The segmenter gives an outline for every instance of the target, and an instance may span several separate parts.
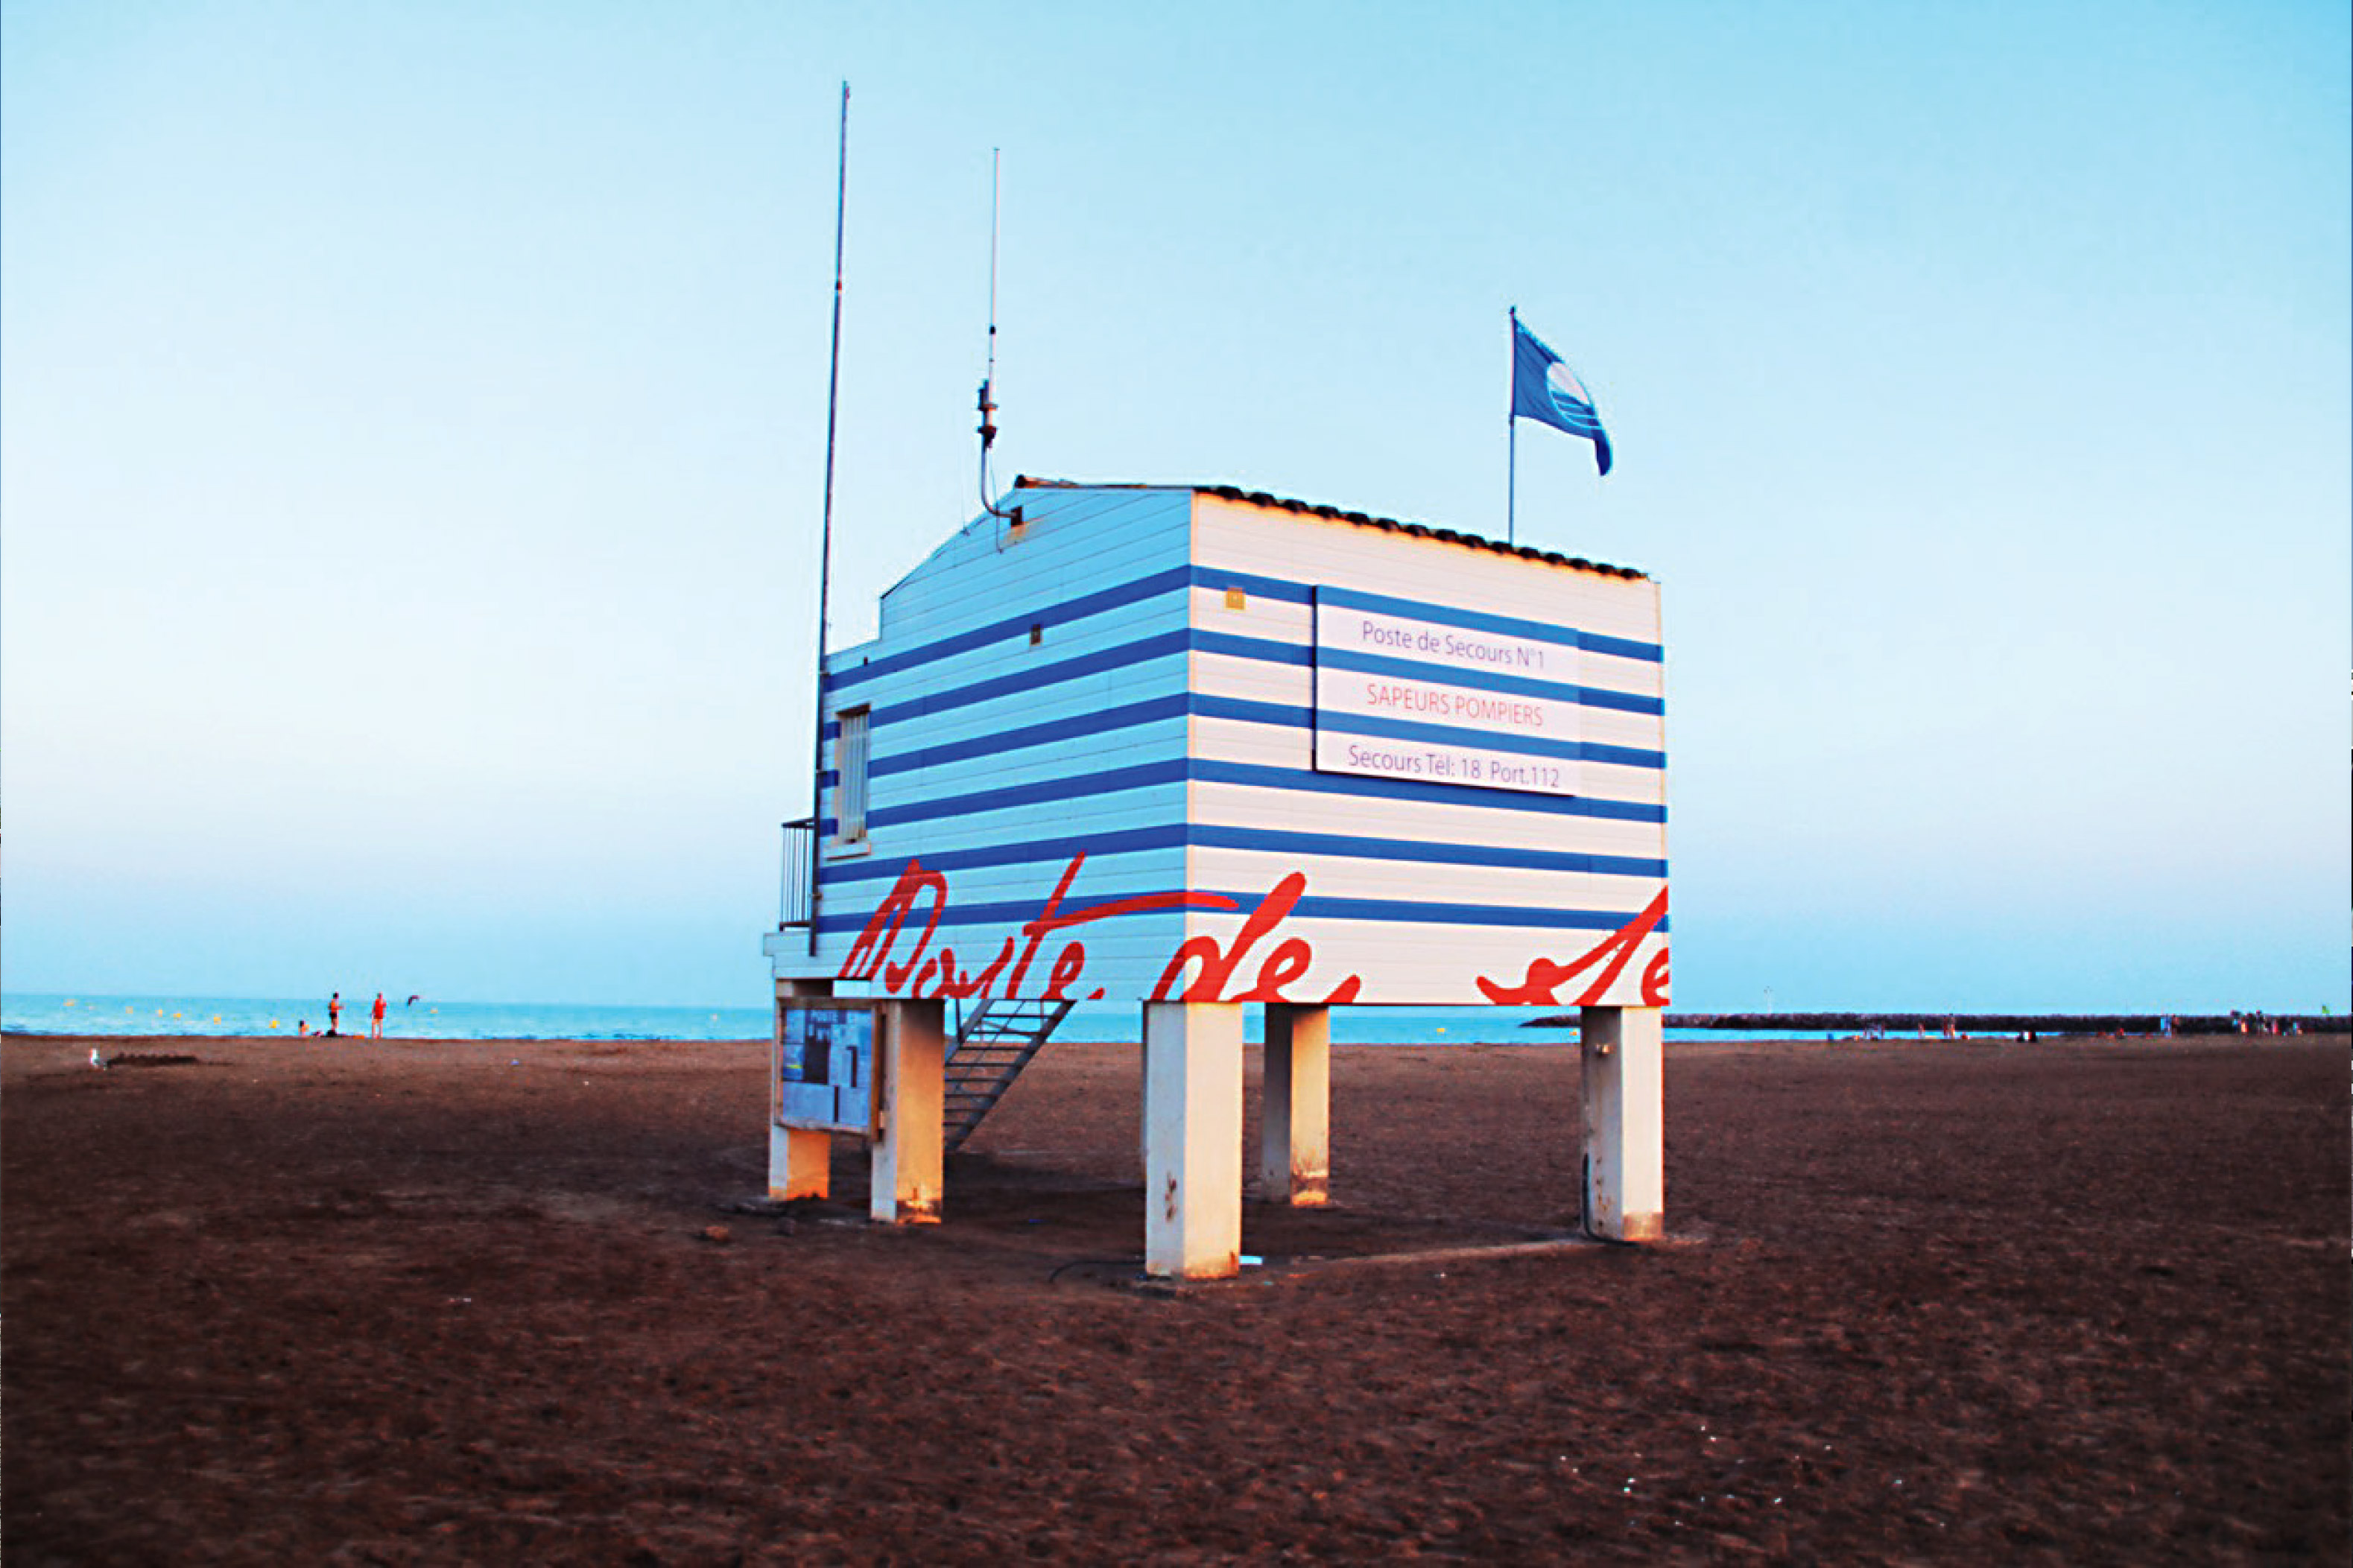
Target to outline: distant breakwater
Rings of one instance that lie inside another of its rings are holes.
[[[1665,1028],[1701,1031],[1832,1033],[1859,1035],[1873,1029],[1894,1035],[1924,1032],[1940,1037],[1947,1027],[1960,1034],[1999,1034],[2015,1036],[2031,1031],[2039,1036],[2157,1036],[2162,1034],[2164,1015],[1914,1013],[1910,1012],[1774,1013],[1666,1014]],[[2353,1018],[2334,1015],[2206,1015],[2171,1014],[2175,1035],[2233,1035],[2244,1021],[2251,1034],[2343,1035],[2353,1032]],[[1531,1019],[1525,1027],[1575,1027],[1577,1015],[1563,1014]]]

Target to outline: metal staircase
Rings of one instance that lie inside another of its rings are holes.
[[[953,1152],[961,1147],[1074,1005],[1070,1000],[987,999],[961,1019],[944,1069],[944,1150]]]

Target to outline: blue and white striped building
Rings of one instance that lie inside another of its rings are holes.
[[[896,998],[1062,996],[1077,1001],[1663,1006],[1668,987],[1662,653],[1657,585],[1639,572],[1226,488],[1076,484],[1021,479],[1004,504],[1018,520],[980,516],[882,596],[878,637],[827,658],[814,939],[797,924],[768,941],[777,984],[826,980]]]

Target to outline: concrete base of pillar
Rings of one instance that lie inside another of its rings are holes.
[[[1599,1237],[1626,1242],[1652,1242],[1663,1237],[1662,1009],[1653,1008],[1586,1007],[1581,1010],[1584,1200],[1587,1230]]]
[[[1149,1003],[1145,1005],[1144,1125],[1145,1184],[1145,1271],[1157,1278],[1222,1279],[1239,1273],[1240,1237],[1243,1007],[1236,1004]]]
[[[805,1198],[824,1199],[828,1197],[832,1136],[825,1131],[770,1126],[768,1196],[775,1201],[787,1201]]]
[[[1298,1206],[1322,1206],[1329,1202],[1329,1008],[1269,1004],[1265,1011],[1265,1039],[1261,1100],[1261,1179],[1265,1200]]]
[[[937,1000],[894,1003],[886,1012],[878,1051],[877,1089],[881,1100],[881,1133],[872,1149],[870,1215],[878,1222],[904,1225],[937,1223],[941,1219],[944,1183],[944,1070],[945,1047],[944,1004]]]

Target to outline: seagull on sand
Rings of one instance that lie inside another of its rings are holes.
[[[93,1047],[90,1051],[90,1065],[92,1068],[102,1070],[107,1068],[107,1063],[97,1047]]]

